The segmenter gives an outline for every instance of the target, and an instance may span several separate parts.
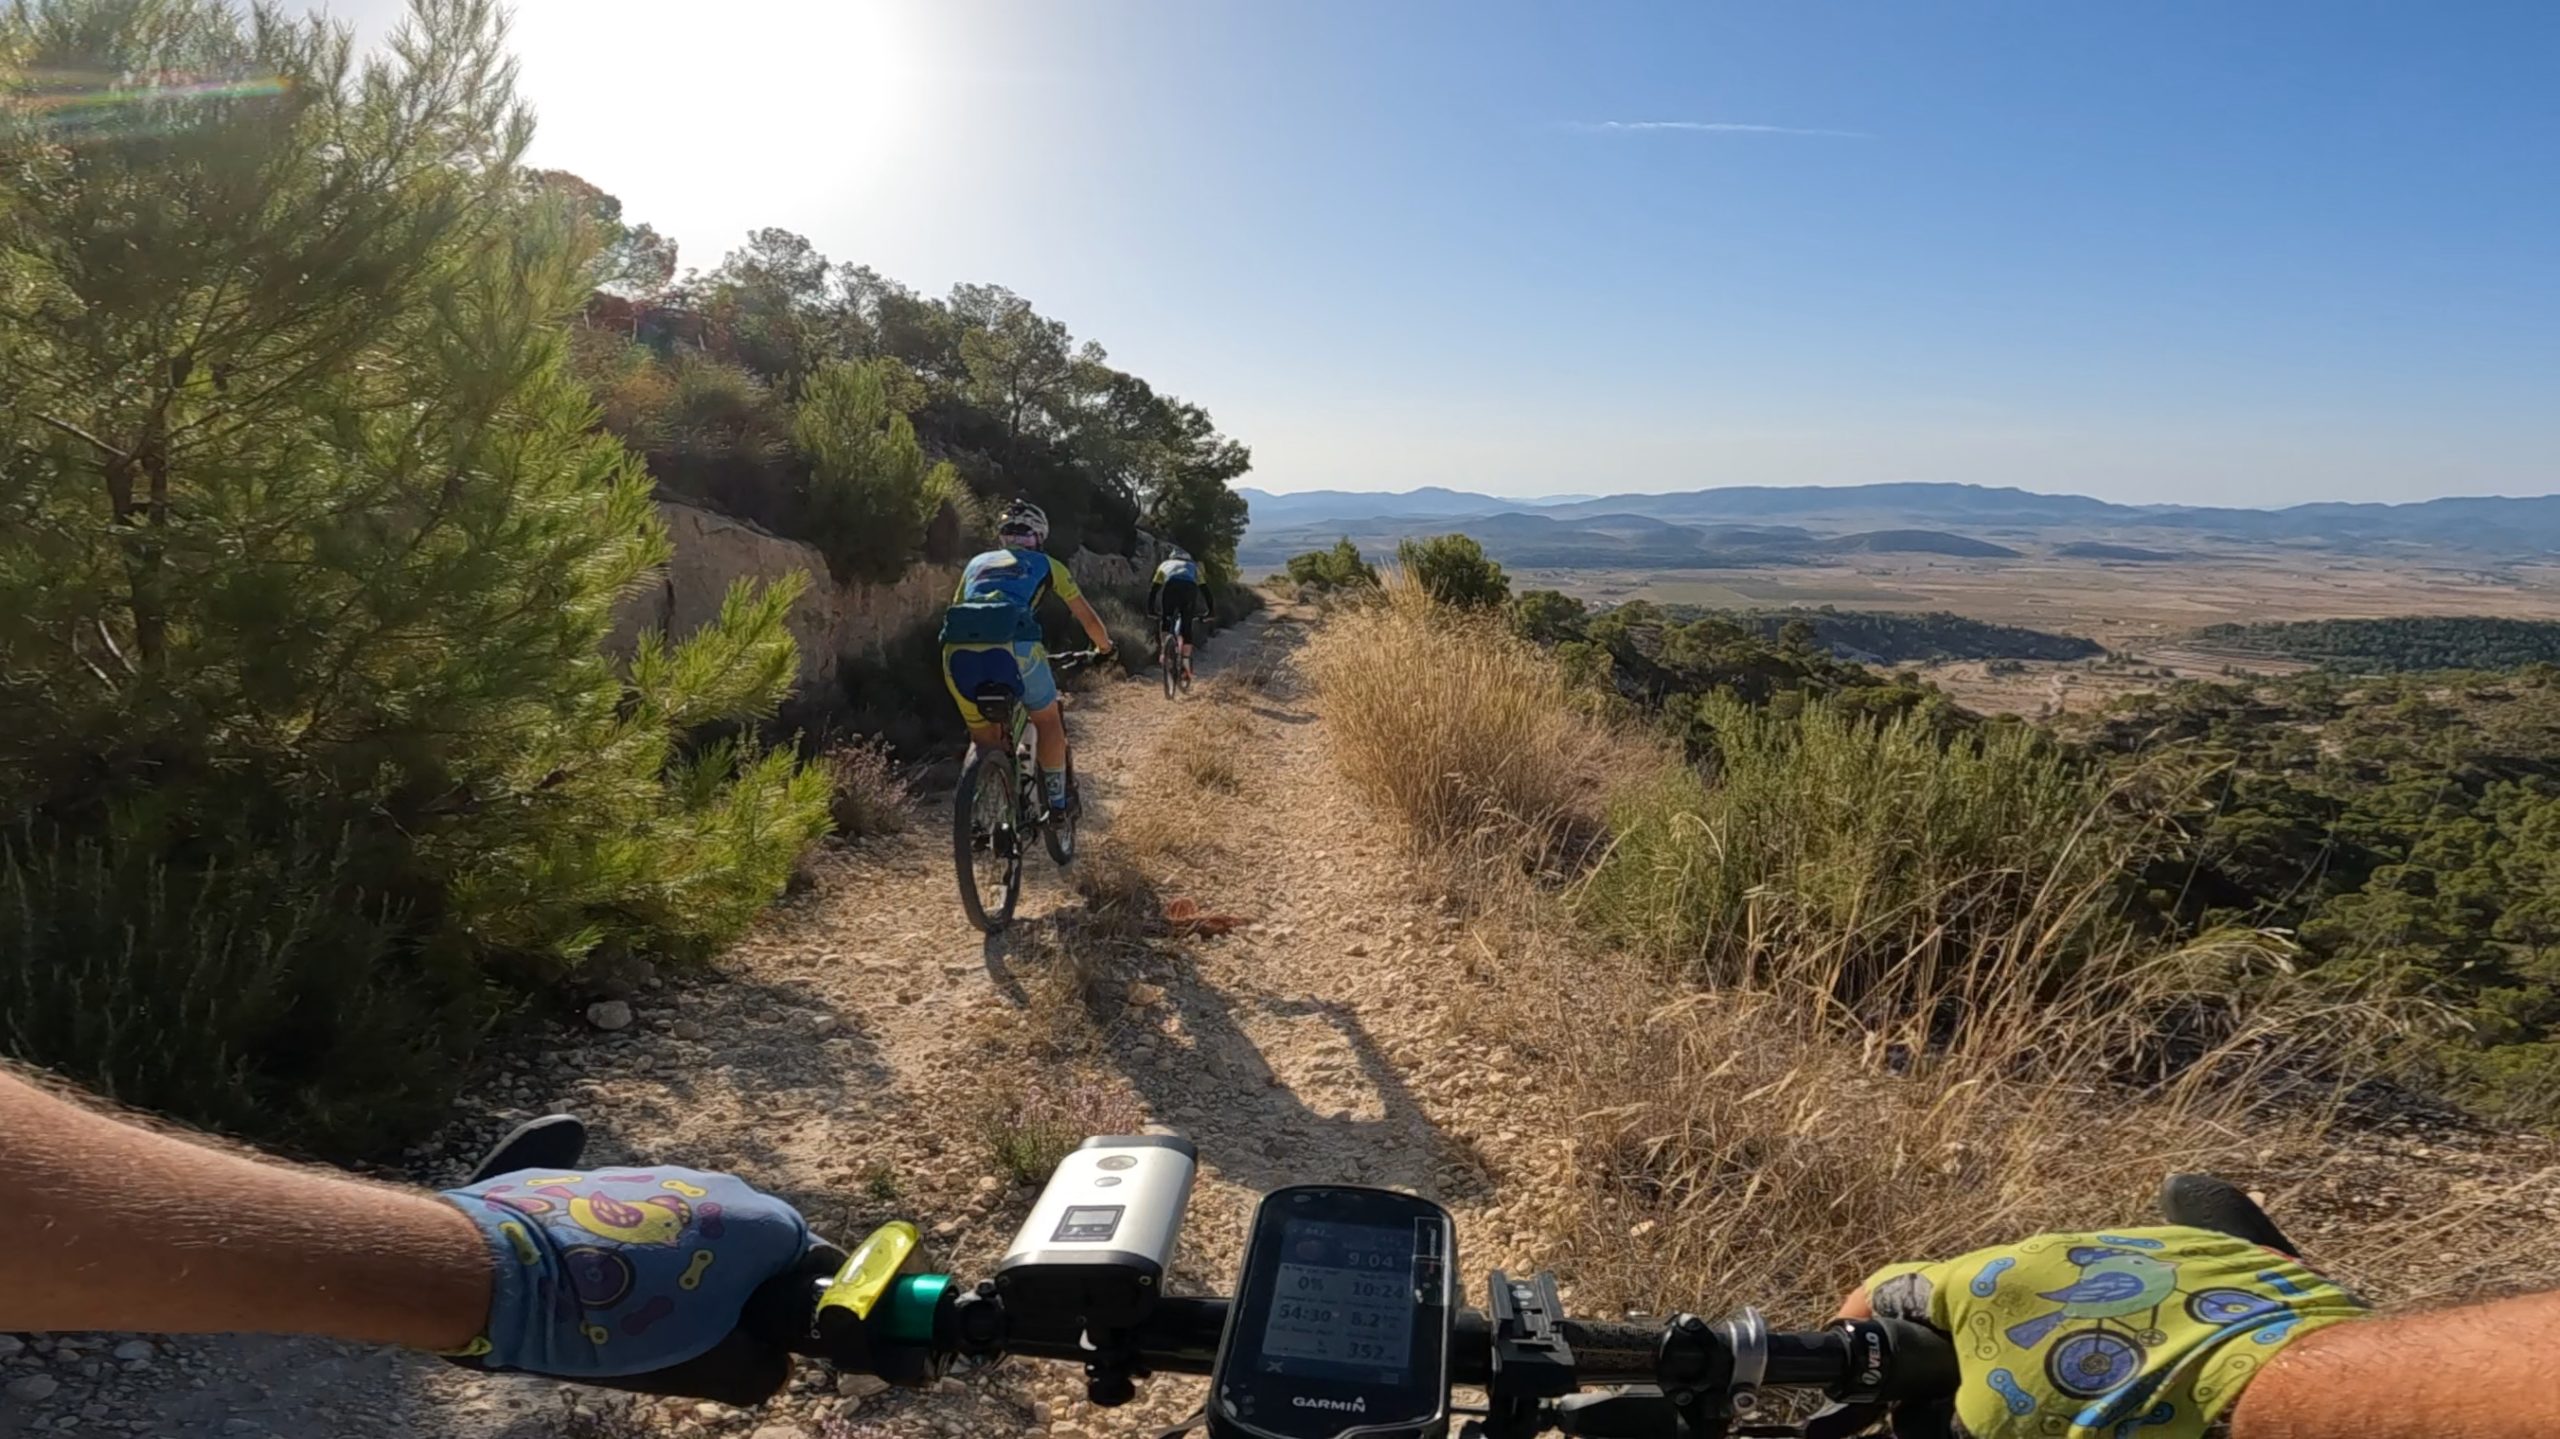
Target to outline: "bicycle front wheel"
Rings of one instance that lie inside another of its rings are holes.
[[[963,909],[973,926],[990,935],[1004,928],[1012,918],[1020,895],[1022,874],[1021,817],[1018,807],[1018,781],[1003,758],[973,747],[954,792],[953,831],[955,867]]]

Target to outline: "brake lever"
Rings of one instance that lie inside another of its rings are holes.
[[[2170,1223],[2216,1231],[2300,1259],[2300,1249],[2247,1193],[2218,1176],[2198,1173],[2174,1173],[2163,1179],[2158,1205]]]

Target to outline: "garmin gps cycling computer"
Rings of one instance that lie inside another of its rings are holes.
[[[1207,1428],[1218,1439],[1339,1439],[1352,1434],[1435,1439],[1447,1430],[1449,1350],[1453,1323],[1454,1226],[1446,1210],[1429,1200],[1392,1191],[1345,1186],[1300,1186],[1266,1195],[1255,1215],[1206,1404]]]

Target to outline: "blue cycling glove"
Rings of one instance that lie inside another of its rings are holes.
[[[693,1360],[721,1343],[736,1328],[748,1299],[761,1283],[796,1266],[814,1242],[798,1211],[732,1176],[668,1165],[576,1173],[520,1171],[443,1194],[481,1227],[493,1257],[492,1308],[484,1334],[449,1357],[484,1368],[521,1370],[572,1379],[644,1374]]]

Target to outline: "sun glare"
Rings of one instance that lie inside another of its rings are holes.
[[[912,5],[803,3],[799,0],[744,0],[719,7],[715,22],[692,0],[547,0],[518,9],[514,37],[542,123],[539,147],[546,161],[598,172],[592,177],[669,221],[713,197],[792,193],[860,204],[932,160],[926,150],[935,64],[928,12]]]

